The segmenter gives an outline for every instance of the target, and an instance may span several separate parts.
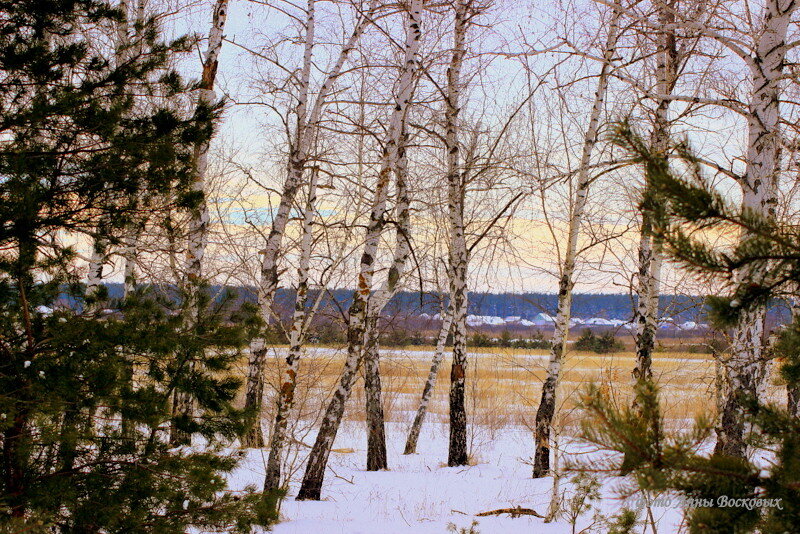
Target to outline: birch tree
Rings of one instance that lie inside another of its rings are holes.
[[[495,6],[493,1],[459,0],[448,5],[453,9],[452,46],[449,51],[445,83],[437,86],[444,104],[444,133],[435,135],[443,147],[446,182],[445,236],[448,252],[444,261],[446,265],[447,305],[442,307],[441,316],[442,323],[436,339],[436,346],[429,371],[406,442],[404,454],[414,454],[436,383],[438,371],[444,357],[447,339],[453,334],[453,362],[450,375],[450,438],[448,456],[458,466],[467,461],[466,409],[464,404],[465,378],[467,359],[466,336],[467,278],[472,251],[489,235],[492,229],[523,194],[517,193],[499,209],[495,210],[496,201],[485,210],[474,204],[471,222],[466,220],[465,213],[469,188],[484,178],[485,182],[474,187],[490,192],[496,184],[489,176],[497,173],[501,157],[497,152],[521,106],[517,106],[498,126],[496,135],[492,140],[491,129],[482,128],[480,119],[469,127],[465,126],[468,121],[463,118],[462,94],[480,69],[464,74],[463,68],[471,30],[480,25],[475,19]],[[471,224],[478,224],[483,227],[469,233],[475,237],[468,244],[466,227]],[[489,219],[488,224],[479,223],[475,219]]]
[[[652,236],[652,221],[648,213],[644,212],[642,216],[638,257],[638,285],[637,292],[638,300],[634,318],[635,325],[636,361],[632,374],[634,381],[650,380],[652,376],[652,356],[658,324],[660,282],[663,257],[661,244]],[[666,153],[670,143],[670,124],[669,113],[672,94],[677,80],[679,57],[674,30],[664,29],[657,33],[655,76],[656,78],[654,123],[651,138],[653,149],[661,153]],[[657,2],[658,21],[661,28],[668,28],[675,23],[674,9],[676,4],[674,0]],[[645,184],[645,197],[649,194],[649,184]]]
[[[97,298],[103,279],[105,262],[106,263],[110,244],[108,238],[104,235],[106,231],[107,221],[101,220],[93,238],[91,253],[89,261],[86,285],[86,296],[92,298]],[[88,311],[92,311],[96,305],[93,303],[88,307]]]
[[[378,7],[378,1],[371,0],[366,11],[360,14],[355,23],[354,29],[322,83],[313,104],[309,106],[309,99],[316,25],[315,10],[315,0],[309,0],[307,5],[304,34],[304,55],[299,77],[296,81],[298,94],[295,109],[295,127],[289,139],[289,157],[284,184],[262,255],[258,293],[258,304],[263,322],[269,324],[272,318],[272,308],[279,281],[278,267],[281,245],[296,195],[303,183],[305,168],[310,157],[312,144],[317,136],[322,116],[329,97],[342,73],[343,68],[350,54],[355,48],[363,32],[374,16]],[[244,447],[263,447],[263,436],[260,424],[260,415],[263,398],[263,374],[267,348],[263,338],[253,342],[249,359],[245,401],[245,408],[255,414],[257,421],[241,441]]]
[[[546,476],[550,470],[550,437],[556,406],[556,399],[569,329],[570,315],[579,237],[590,186],[593,180],[590,170],[592,154],[598,139],[598,133],[618,38],[620,14],[619,1],[611,9],[606,41],[603,52],[603,60],[598,77],[587,129],[584,136],[580,163],[569,222],[569,227],[559,283],[557,310],[548,366],[535,421],[535,449],[533,475],[536,478]]]
[[[464,212],[466,185],[460,169],[459,154],[459,113],[461,109],[461,73],[465,52],[466,33],[468,25],[468,9],[471,3],[467,0],[458,0],[454,7],[453,50],[447,74],[447,92],[445,102],[445,148],[447,161],[448,211],[450,227],[450,253],[449,262],[451,307],[452,305],[453,352],[450,379],[449,408],[449,433],[448,466],[464,465],[468,464],[467,435],[467,422],[465,402],[465,381],[467,361],[466,332],[468,252],[465,233]]]
[[[368,321],[365,332],[364,361],[364,374],[367,432],[367,471],[388,469],[380,374],[378,324],[382,311],[400,288],[411,252],[411,206],[408,189],[407,134],[401,133],[399,137],[394,173],[396,178],[396,229],[394,257],[386,278],[379,290],[370,295],[368,305]]]
[[[780,142],[780,114],[779,103],[780,87],[788,46],[786,39],[789,24],[798,4],[796,0],[766,0],[762,14],[760,26],[752,28],[753,48],[751,54],[732,43],[727,45],[744,60],[748,68],[752,85],[748,116],[748,130],[745,174],[740,179],[743,196],[742,207],[773,218],[777,204]],[[729,383],[718,429],[715,453],[744,457],[746,449],[742,396],[756,396],[765,373],[763,338],[766,309],[762,306],[742,314],[735,329],[732,351],[727,368]],[[737,275],[739,280],[759,281],[760,273],[743,268]],[[748,239],[747,233],[743,232],[740,240]]]
[[[135,291],[137,284],[137,260],[139,252],[140,238],[146,223],[146,219],[133,221],[122,237],[123,284],[123,298],[127,298]],[[136,7],[135,23],[138,32],[144,27],[146,11],[146,0],[138,0]],[[137,32],[135,46],[137,55],[142,55],[144,40]]]
[[[442,317],[442,322],[437,337],[434,355],[415,416],[408,434],[403,454],[415,454],[418,441],[422,426],[424,422],[437,379],[438,371],[445,354],[446,343],[452,329],[453,315],[452,307],[448,304]]]
[[[199,292],[203,290],[202,280],[203,272],[203,260],[207,246],[209,217],[205,186],[210,139],[194,145],[193,157],[194,173],[190,191],[196,195],[196,205],[192,207],[189,221],[187,250],[185,261],[186,285],[186,311],[190,316],[190,323],[194,324],[200,311],[200,297]],[[202,63],[202,74],[197,93],[197,113],[204,114],[211,110],[215,104],[216,96],[214,88],[228,8],[228,0],[217,0],[213,8],[212,22]],[[191,417],[194,410],[192,397],[189,393],[176,391],[173,408],[176,413]],[[169,440],[174,444],[186,444],[191,442],[191,436],[173,426]]]
[[[303,342],[307,326],[307,318],[306,307],[308,302],[309,272],[312,249],[318,171],[312,171],[308,187],[308,194],[304,210],[300,257],[297,274],[298,278],[294,309],[289,336],[289,352],[286,358],[286,366],[283,373],[283,379],[278,392],[277,407],[270,440],[270,448],[264,485],[264,491],[277,490],[280,486],[282,452],[286,437],[289,416],[293,403]]]
[[[404,52],[397,83],[397,92],[394,99],[394,107],[389,119],[377,183],[374,189],[373,201],[360,262],[357,286],[349,311],[347,356],[338,385],[327,408],[310,454],[297,500],[319,500],[328,458],[344,412],[345,404],[350,395],[357,371],[364,356],[364,345],[368,319],[368,304],[371,292],[379,243],[385,224],[388,191],[392,170],[396,169],[398,165],[407,109],[413,96],[415,73],[418,67],[417,55],[421,38],[422,0],[412,0],[404,6],[406,11]]]
[[[105,265],[109,260],[111,245],[110,235],[111,231],[109,218],[105,217],[100,219],[92,240],[92,246],[88,266],[85,295],[91,299],[96,298],[103,282]],[[117,8],[120,13],[120,18],[115,27],[113,42],[114,46],[114,64],[120,69],[129,59],[133,51],[132,35],[129,22],[131,13],[131,9],[128,0],[120,0]],[[94,302],[89,306],[89,311],[93,311],[98,303]]]
[[[742,13],[717,10],[704,20],[683,16],[666,3],[662,8],[664,15],[675,15],[675,23],[664,25],[663,30],[686,29],[717,42],[746,66],[751,90],[747,104],[728,98],[715,99],[667,94],[662,98],[715,105],[736,111],[746,120],[748,133],[744,158],[745,170],[741,176],[733,174],[742,190],[742,206],[764,216],[774,217],[778,200],[778,188],[780,148],[780,87],[784,72],[787,51],[798,43],[787,43],[787,33],[792,18],[797,9],[796,0],[766,0],[756,14],[748,4]],[[725,364],[729,387],[724,392],[715,452],[740,457],[746,453],[743,397],[758,396],[762,389],[767,367],[764,338],[765,307],[759,306],[740,314],[734,332],[731,355]],[[756,268],[744,267],[737,272],[738,281],[750,280],[758,284],[761,275]],[[747,232],[741,231],[740,244],[748,239]],[[661,30],[658,25],[650,24],[651,29]]]

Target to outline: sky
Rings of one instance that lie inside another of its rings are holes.
[[[587,118],[598,66],[594,61],[562,65],[557,77],[549,70],[566,56],[554,52],[521,57],[519,53],[543,49],[562,36],[586,46],[598,35],[599,14],[606,9],[589,0],[575,0],[568,16],[561,16],[555,2],[498,0],[496,9],[486,16],[473,45],[474,49],[492,52],[481,57],[467,56],[467,68],[481,84],[469,93],[463,115],[498,124],[523,99],[529,79],[521,67],[524,60],[532,65],[533,75],[545,80],[524,110],[537,119],[535,128],[543,143],[553,143],[552,167],[574,170],[576,149]],[[255,2],[233,1],[230,6],[218,76],[217,95],[227,100],[224,118],[215,139],[211,154],[218,159],[223,192],[217,198],[224,223],[239,232],[257,226],[266,231],[278,196],[246,181],[246,173],[275,190],[279,190],[284,170],[285,135],[278,114],[268,105],[276,102],[263,95],[281,81],[282,73],[262,57],[269,56],[268,45],[279,42],[280,61],[291,64],[302,43],[282,40],[297,35],[296,24],[278,10]],[[525,199],[506,226],[507,238],[502,245],[475,251],[471,272],[471,287],[481,291],[555,292],[557,285],[558,259],[566,234],[567,185],[552,185],[543,199],[531,177],[510,178],[506,189],[526,190]],[[579,266],[575,292],[629,292],[638,243],[635,224],[635,200],[640,177],[633,171],[597,181],[590,195],[589,217],[594,223],[583,232],[601,240],[618,237],[586,252]],[[740,125],[728,116],[710,114],[701,119],[705,134],[691,138],[699,150],[716,151],[720,159],[734,161],[742,141]],[[172,19],[166,29],[172,36],[193,32],[205,34],[210,22],[210,0],[180,10],[181,16]],[[329,63],[327,40],[341,32],[342,23],[328,2],[317,2],[320,44],[315,52],[318,65]],[[188,78],[199,76],[202,42],[197,53],[183,59],[180,68]],[[695,288],[696,284],[669,268],[666,273],[666,287]],[[256,277],[258,241],[249,236],[245,256],[255,264],[243,270]],[[619,116],[630,104],[625,98],[609,98],[607,117]],[[475,214],[479,225],[503,200],[490,197]],[[556,102],[554,85],[574,83],[564,102]],[[323,218],[343,209],[343,205],[322,201],[320,209]],[[566,128],[573,138],[562,142],[551,134],[558,127]],[[525,134],[514,134],[519,141],[514,149],[525,152]],[[238,256],[219,249],[218,256],[235,262]],[[419,247],[443,249],[443,243],[427,243]],[[612,92],[623,88],[622,82],[612,81]],[[370,42],[379,43],[374,32],[367,31]],[[296,13],[287,3],[279,4]],[[434,224],[420,220],[418,225]],[[719,184],[732,190],[731,184]]]

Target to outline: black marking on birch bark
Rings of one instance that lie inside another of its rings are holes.
[[[364,371],[366,410],[366,418],[368,434],[367,459],[367,470],[372,471],[388,469],[384,420],[384,415],[381,396],[382,391],[379,367],[379,353],[377,323],[377,317],[373,316],[369,319],[369,323],[366,330],[366,343],[364,349]]]
[[[776,184],[775,171],[780,153],[776,135],[779,130],[780,112],[778,105],[778,96],[786,50],[785,44],[789,18],[796,7],[793,1],[784,12],[780,7],[780,0],[768,0],[751,67],[751,80],[755,88],[751,96],[748,121],[748,139],[754,139],[748,147],[747,167],[741,184],[744,194],[744,206],[761,212],[769,217]],[[746,426],[742,416],[744,412],[742,401],[743,395],[757,397],[764,377],[762,336],[764,313],[763,307],[742,315],[736,327],[731,357],[726,364],[730,385],[726,393],[718,429],[715,453],[743,457],[746,452]],[[760,276],[750,268],[744,268],[736,272],[736,282],[742,282]],[[743,234],[742,239],[748,238]]]
[[[362,362],[364,355],[363,346],[367,314],[366,306],[372,282],[373,273],[370,267],[374,252],[377,248],[384,224],[384,216],[386,209],[386,190],[389,178],[391,159],[396,156],[397,136],[402,134],[403,113],[394,112],[390,120],[388,139],[384,146],[383,162],[375,192],[370,224],[368,225],[358,282],[358,288],[354,293],[350,312],[348,330],[348,354],[338,386],[332,397],[327,409],[314,445],[309,456],[305,473],[297,499],[302,500],[312,499],[319,500],[326,467],[331,448],[340,424],[345,404],[351,392],[356,373]],[[405,82],[406,78],[413,78],[413,73],[408,70],[417,65],[416,61],[406,61],[400,76],[401,86],[401,94],[395,101],[407,102],[409,93],[413,90],[413,85]],[[407,51],[408,55],[415,56],[419,41],[418,36],[415,36]],[[411,32],[406,29],[407,40],[411,38]],[[408,24],[415,23],[414,14]],[[364,262],[364,258],[370,258],[369,264]],[[415,4],[421,0],[412,0]]]

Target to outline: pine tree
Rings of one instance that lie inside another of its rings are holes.
[[[750,445],[770,448],[776,455],[767,469],[743,457],[717,449],[709,456],[698,451],[712,437],[713,422],[701,416],[691,431],[672,434],[666,433],[657,389],[651,380],[641,380],[635,386],[636,408],[615,406],[609,397],[593,387],[584,394],[583,406],[590,416],[584,426],[584,437],[594,444],[623,454],[626,472],[638,488],[658,491],[673,490],[692,500],[686,510],[690,532],[716,533],[743,532],[779,533],[800,531],[800,421],[791,409],[764,403],[746,390],[732,392],[744,409],[741,424],[758,430],[746,436]],[[626,123],[618,127],[614,140],[644,166],[651,187],[642,204],[654,221],[654,235],[663,242],[668,256],[699,275],[728,282],[730,297],[708,297],[711,318],[718,327],[732,327],[750,310],[768,304],[770,299],[795,290],[795,281],[800,273],[800,230],[749,208],[734,208],[703,179],[697,160],[685,144],[674,147],[687,178],[677,177],[662,152],[650,150]],[[800,321],[796,321],[777,334],[773,352],[784,360],[780,371],[790,390],[800,386]],[[740,228],[747,236],[731,249],[717,249],[694,234],[698,229],[714,231],[723,228]],[[743,268],[754,275],[745,280],[736,274]],[[599,466],[603,470],[620,466]]]
[[[165,66],[172,55],[187,49],[188,40],[162,43],[151,19],[142,33],[148,53],[132,54],[122,63],[102,48],[104,32],[125,14],[103,0],[69,0],[47,2],[0,1],[0,123],[4,140],[0,147],[0,416],[0,523],[11,532],[48,528],[52,532],[181,532],[191,527],[247,530],[255,515],[256,493],[234,494],[226,489],[225,474],[237,465],[238,457],[216,455],[214,448],[244,431],[244,416],[231,406],[238,384],[227,371],[260,323],[250,308],[234,309],[231,295],[211,301],[206,292],[198,308],[201,321],[191,320],[179,307],[180,299],[161,300],[142,290],[125,299],[119,314],[107,316],[87,312],[72,243],[93,235],[102,220],[111,240],[148,206],[133,201],[144,188],[153,195],[179,199],[179,207],[190,209],[200,200],[189,192],[194,173],[192,148],[209,137],[216,106],[201,106],[193,113],[182,113],[181,101],[191,87]],[[174,391],[190,391],[200,407],[196,416],[179,418],[174,423],[187,432],[203,434],[209,445],[206,452],[169,449],[166,432],[173,418],[169,400]],[[152,107],[137,106],[129,88],[135,86],[138,93],[159,95]],[[189,366],[191,358],[202,359],[202,365]]]

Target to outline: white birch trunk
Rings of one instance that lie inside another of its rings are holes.
[[[546,476],[550,470],[550,437],[556,409],[558,387],[569,330],[574,273],[576,264],[578,240],[592,177],[589,172],[593,150],[597,142],[600,119],[603,110],[613,58],[615,54],[619,28],[620,11],[617,2],[612,10],[603,57],[603,62],[599,75],[588,127],[584,137],[582,153],[570,221],[559,286],[557,310],[546,379],[542,387],[541,398],[536,416],[535,431],[536,444],[533,474],[534,478]]]
[[[297,500],[319,500],[327,462],[344,410],[345,404],[350,395],[357,371],[362,359],[369,300],[375,267],[375,261],[381,235],[385,222],[387,195],[391,173],[398,163],[398,150],[404,130],[403,124],[409,102],[413,95],[415,73],[418,68],[417,55],[421,38],[422,0],[411,0],[406,23],[406,37],[404,58],[398,82],[398,92],[395,98],[395,106],[390,118],[382,158],[380,171],[375,189],[373,203],[360,265],[358,283],[349,312],[348,339],[348,353],[338,386],[326,410],[321,427],[311,451]]]
[[[751,75],[752,90],[748,121],[748,143],[746,169],[740,184],[743,191],[743,207],[770,217],[774,216],[777,203],[778,162],[780,141],[779,108],[779,91],[786,53],[786,37],[792,14],[798,8],[795,0],[767,0],[763,11],[763,24],[756,38],[755,56],[748,63]],[[746,453],[744,412],[742,396],[757,397],[766,369],[763,353],[765,309],[761,307],[743,314],[737,325],[727,371],[730,385],[718,429],[715,453],[743,457]],[[745,269],[736,274],[739,281],[758,281],[761,273]],[[740,239],[748,239],[744,233]]]
[[[466,332],[468,251],[466,241],[464,222],[465,184],[459,158],[459,122],[461,87],[461,72],[465,50],[466,31],[469,25],[467,10],[470,4],[470,0],[459,0],[454,7],[453,49],[447,74],[447,92],[445,102],[445,146],[447,166],[448,200],[448,213],[450,229],[450,252],[449,263],[451,304],[453,311],[453,356],[450,377],[448,466],[464,465],[468,464],[467,435],[467,424],[465,400],[465,378],[467,363]]]
[[[140,241],[141,225],[137,225],[130,229],[122,239],[123,249],[122,256],[124,264],[123,298],[126,299],[136,290],[137,284],[137,273],[136,273],[139,242]]]
[[[191,190],[199,196],[199,203],[191,210],[189,224],[187,249],[185,261],[186,291],[186,299],[185,308],[193,325],[197,322],[200,311],[200,291],[202,291],[202,270],[208,235],[209,213],[206,198],[205,182],[208,164],[207,160],[210,140],[195,145],[193,155],[194,173]],[[209,32],[207,48],[203,57],[201,81],[198,90],[198,107],[212,106],[216,98],[214,86],[217,71],[228,7],[228,0],[217,0],[214,7],[211,28]],[[176,415],[192,417],[194,410],[194,400],[188,392],[175,391],[173,409]],[[191,444],[191,435],[173,426],[171,430],[170,441],[173,445]]]
[[[208,236],[209,213],[207,204],[205,182],[208,165],[208,154],[210,142],[206,141],[195,146],[194,151],[194,176],[191,188],[200,198],[200,202],[192,211],[189,224],[186,266],[186,277],[190,286],[196,286],[202,278],[202,269]],[[210,107],[214,104],[216,97],[214,86],[223,39],[223,34],[227,16],[228,0],[217,0],[214,8],[211,29],[209,33],[208,42],[203,61],[202,77],[198,91],[198,106]]]
[[[296,111],[297,119],[294,135],[291,141],[287,173],[278,207],[272,221],[271,229],[262,252],[262,260],[258,294],[258,304],[263,322],[269,324],[272,318],[272,308],[278,285],[278,263],[281,245],[295,197],[303,182],[305,166],[310,154],[311,146],[317,135],[319,123],[329,94],[333,90],[348,57],[356,45],[377,7],[377,2],[372,0],[367,11],[357,22],[353,32],[344,46],[330,72],[322,84],[313,106],[308,114],[308,103],[310,76],[314,43],[315,21],[315,0],[309,0],[307,7],[304,59],[300,77],[298,100]],[[252,411],[257,421],[242,440],[243,447],[263,447],[263,436],[260,424],[260,415],[263,398],[263,377],[266,348],[264,339],[257,339],[251,344],[245,400],[245,408]]]
[[[264,492],[281,488],[281,466],[283,450],[285,443],[289,417],[293,403],[297,377],[307,321],[307,311],[309,270],[312,249],[313,227],[315,215],[317,172],[312,172],[305,206],[301,242],[301,254],[298,267],[298,282],[295,300],[295,305],[289,337],[290,346],[284,371],[284,378],[279,390],[276,413],[270,443],[270,449],[264,486]]]
[[[396,202],[395,211],[397,218],[397,226],[393,261],[382,287],[371,296],[368,304],[369,322],[367,326],[364,356],[366,415],[368,433],[367,456],[367,471],[388,469],[379,361],[378,321],[384,308],[400,288],[411,252],[411,228],[410,205],[407,183],[407,159],[406,155],[407,137],[404,131],[399,137],[396,159],[394,166],[396,181]]]
[[[451,331],[453,316],[452,306],[448,303],[442,322],[437,339],[435,351],[427,379],[426,380],[416,414],[408,435],[403,455],[404,454],[415,454],[418,441],[422,426],[424,422],[437,379],[438,371],[444,356],[447,339]],[[452,302],[452,296],[449,301]]]
[[[109,243],[107,238],[102,235],[105,230],[98,225],[97,233],[93,241],[88,270],[85,294],[88,299],[97,299],[103,280],[103,274],[104,264],[108,256]],[[94,300],[87,305],[87,311],[93,313],[97,311],[99,303]],[[101,217],[101,226],[107,220]]]
[[[652,222],[648,214],[643,213],[638,258],[638,302],[635,316],[636,330],[636,363],[632,374],[634,381],[649,380],[652,376],[652,359],[658,322],[661,269],[663,261],[662,244],[652,236]],[[657,85],[656,90],[658,100],[654,118],[654,126],[651,139],[653,149],[665,154],[668,149],[670,141],[670,127],[668,114],[673,90],[677,80],[678,56],[674,32],[664,30],[658,36],[656,74]],[[674,2],[659,5],[659,24],[664,27],[674,23]],[[645,189],[649,189],[650,185],[645,183]]]
[[[110,251],[110,242],[106,234],[110,229],[105,227],[110,223],[106,217],[101,217],[96,233],[93,239],[92,250],[89,261],[85,295],[92,299],[96,298],[103,282],[103,276],[104,266],[108,259]],[[116,34],[114,38],[114,63],[116,67],[120,67],[129,59],[131,46],[128,19],[130,8],[127,0],[119,0],[118,10],[122,12],[123,16],[116,26]],[[92,302],[88,307],[88,312],[96,312],[100,303]]]

